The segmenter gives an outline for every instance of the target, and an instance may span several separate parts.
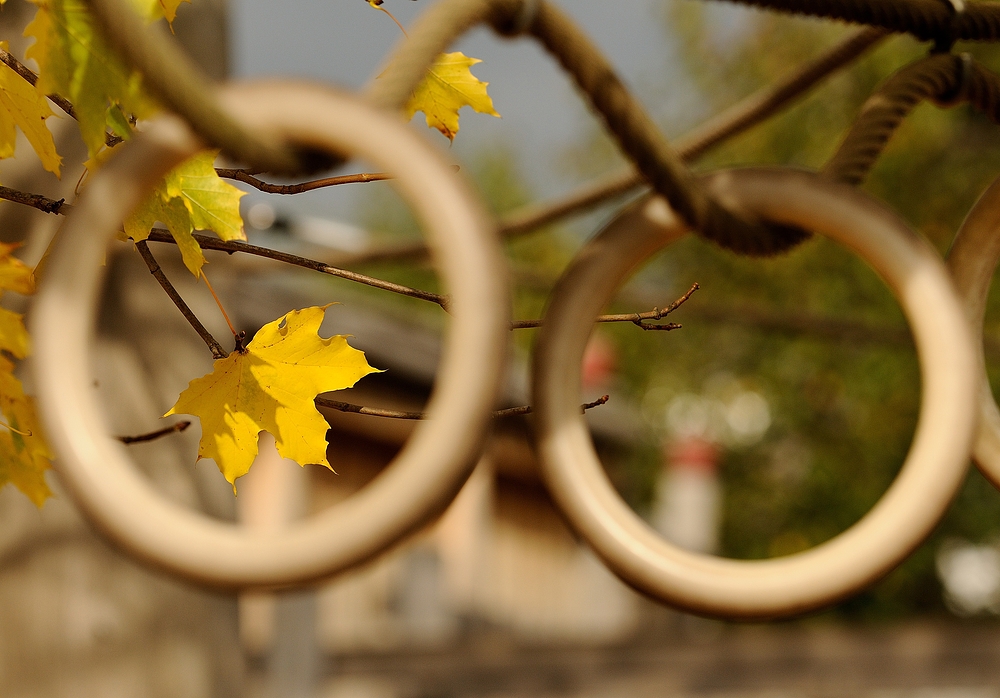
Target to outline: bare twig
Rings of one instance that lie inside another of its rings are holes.
[[[65,203],[65,199],[54,200],[41,195],[22,192],[5,186],[0,186],[0,199],[8,200],[17,203],[33,207],[46,213],[55,214],[67,214],[73,207],[69,204]]]
[[[264,182],[245,169],[216,168],[217,174],[221,177],[238,180],[250,185],[263,192],[288,195],[302,193],[326,187],[352,183],[364,183],[391,179],[394,177],[387,173],[359,173],[319,179],[297,184],[281,185]]]
[[[696,282],[687,292],[664,309],[655,308],[651,311],[640,313],[631,313],[604,315],[598,316],[594,321],[599,323],[630,322],[645,330],[657,330],[668,331],[682,328],[678,323],[656,324],[644,324],[650,321],[657,321],[673,312],[682,305],[701,287]],[[537,328],[542,325],[542,319],[513,321],[510,329],[522,329]]]
[[[210,349],[216,359],[227,357],[229,353],[221,346],[188,306],[170,282],[149,250],[146,241],[138,241],[135,246],[153,276],[159,283],[168,296],[191,326],[195,330]]]
[[[499,418],[530,414],[534,409],[529,405],[503,409],[493,412],[493,418]],[[606,394],[592,402],[585,403],[581,405],[581,413],[585,412],[590,409],[607,403],[610,397]]]
[[[239,252],[267,258],[356,282],[402,295],[432,302],[447,310],[448,306],[447,296],[386,281],[360,273],[339,268],[311,259],[254,245],[240,241],[226,241],[205,235],[193,234],[194,238],[203,249],[216,250],[232,253]],[[176,244],[169,231],[154,229],[147,238],[151,241]]]
[[[378,408],[372,408],[346,402],[338,401],[327,398],[317,397],[314,402],[319,406],[328,408],[343,412],[388,418],[411,420],[421,420],[426,418],[426,414],[422,412],[389,410]],[[498,410],[493,412],[493,418],[502,418],[530,414],[534,408],[529,405]],[[607,403],[610,395],[605,395],[594,401],[581,405],[581,412]]]
[[[10,53],[0,48],[0,60],[9,67],[21,77],[33,86],[37,83],[38,75],[24,65]],[[57,94],[51,94],[46,96],[68,115],[74,119],[78,118],[73,106],[69,101]],[[105,142],[111,148],[124,140],[113,134],[105,133]]]
[[[132,436],[120,436],[116,439],[124,444],[131,444],[151,441],[170,434],[182,432],[190,426],[191,422],[185,420],[164,428],[148,433]]]

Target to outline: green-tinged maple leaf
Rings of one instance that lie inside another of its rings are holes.
[[[4,425],[0,425],[0,486],[9,483],[13,484],[40,507],[51,494],[45,481],[44,472],[49,469],[52,456],[43,436],[32,398],[25,395],[22,384],[13,374],[14,364],[0,356],[0,411],[4,418]]]
[[[36,88],[41,95],[56,93],[70,100],[75,108],[83,140],[92,156],[104,145],[109,108],[115,105],[138,118],[147,118],[155,109],[151,100],[142,93],[140,75],[127,69],[98,34],[83,0],[32,0],[38,7],[35,17],[25,30],[25,34],[37,40],[25,54],[39,64],[39,78]],[[154,0],[134,0],[136,8],[149,20],[164,16],[165,12],[175,13],[177,3],[172,1],[164,5]]]
[[[319,337],[318,332],[327,306],[293,311],[261,328],[245,349],[215,361],[213,372],[190,382],[166,416],[182,413],[199,417],[202,429],[198,458],[212,458],[235,490],[235,480],[248,472],[257,454],[259,433],[266,430],[273,435],[280,454],[303,465],[312,463],[330,467],[326,457],[328,424],[315,407],[314,398],[321,393],[351,387],[362,377],[376,371],[366,361],[363,353],[349,346],[344,336]]]
[[[13,441],[15,434],[0,428],[0,487],[6,484],[13,484],[36,505],[39,509],[52,494],[46,482],[44,473],[50,467],[48,459],[40,461],[31,457],[30,453],[24,449],[18,449]]]
[[[459,110],[464,106],[471,106],[475,111],[499,117],[487,92],[487,83],[479,80],[470,72],[470,67],[482,61],[466,56],[460,52],[441,54],[429,70],[427,77],[416,89],[406,107],[407,117],[411,118],[418,111],[424,112],[428,127],[436,128],[452,141],[459,130]]]
[[[214,231],[223,240],[246,239],[238,202],[245,193],[221,179],[213,167],[218,151],[206,151],[186,161],[170,172],[158,188],[124,221],[125,233],[135,241],[145,240],[157,219],[166,225],[177,243],[185,265],[195,276],[199,276],[205,260],[202,250],[191,234],[194,229]]]
[[[0,63],[0,158],[12,157],[15,153],[16,135],[15,127],[20,128],[36,153],[45,169],[60,176],[61,157],[57,154],[53,137],[45,122],[52,112],[45,97],[6,64]],[[8,50],[8,42],[2,41],[0,46],[4,51]]]

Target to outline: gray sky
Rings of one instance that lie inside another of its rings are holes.
[[[569,144],[579,141],[595,124],[562,71],[531,39],[502,40],[483,28],[470,33],[454,47],[484,61],[472,69],[476,76],[490,83],[489,90],[501,119],[475,113],[467,108],[462,111],[461,130],[450,152],[458,161],[498,142],[513,147],[538,196],[547,196],[568,188],[570,179],[560,174],[558,160]],[[365,0],[296,0],[292,3],[269,0],[230,0],[234,73],[239,76],[304,76],[352,88],[361,87],[377,70],[389,50],[401,39],[401,32],[387,16],[369,7]],[[673,78],[666,72],[671,52],[664,29],[663,0],[555,0],[578,21],[608,55],[624,79],[656,115],[664,112],[662,100]],[[386,5],[406,27],[429,4],[427,0],[386,0]],[[298,201],[304,209],[320,215],[335,200],[326,195]],[[429,136],[445,148],[447,140],[435,133]]]

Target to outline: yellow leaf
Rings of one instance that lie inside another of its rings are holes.
[[[50,468],[51,452],[45,441],[32,399],[24,394],[22,383],[13,375],[13,363],[0,356],[0,410],[9,429],[0,426],[0,486],[9,483],[14,484],[39,507],[51,493],[45,481],[44,472]]]
[[[25,55],[37,61],[39,68],[39,79],[35,87],[41,95],[56,93],[70,100],[75,108],[82,137],[92,157],[104,145],[108,111],[114,104],[141,119],[152,115],[154,108],[152,101],[142,93],[140,76],[126,68],[97,33],[84,0],[31,0],[39,7],[35,17],[25,30],[25,35],[37,39]]]
[[[45,169],[59,176],[60,172],[61,158],[57,153],[52,135],[45,122],[52,112],[45,97],[6,64],[0,63],[0,157],[10,157],[14,155],[16,139],[15,124],[24,133]],[[0,42],[0,48],[8,50],[7,42]]]
[[[32,268],[25,264],[17,258],[12,256],[11,252],[21,246],[17,243],[9,244],[0,243],[0,290],[10,290],[22,294],[29,295],[34,293],[35,288]]]
[[[14,434],[0,427],[0,486],[7,484],[13,484],[39,508],[52,493],[45,480],[44,472],[51,466],[47,460],[41,462],[31,457],[30,453],[23,449],[18,450],[14,443]]]
[[[212,458],[235,490],[235,480],[248,472],[257,454],[259,432],[266,431],[274,435],[279,454],[303,465],[311,463],[330,466],[326,457],[328,424],[312,402],[319,393],[352,387],[361,378],[375,371],[366,361],[363,353],[349,346],[344,336],[337,335],[326,339],[317,336],[327,306],[293,311],[261,328],[245,349],[215,361],[213,372],[190,382],[166,416],[181,413],[198,416],[202,429],[198,458]]]
[[[222,180],[215,171],[213,164],[218,151],[206,151],[186,161],[168,173],[163,182],[124,222],[126,234],[136,241],[145,240],[157,219],[166,225],[177,243],[185,265],[196,277],[206,260],[200,247],[191,235],[193,229],[212,230],[224,240],[246,239],[239,210],[239,201],[244,192]]]
[[[17,358],[25,358],[29,352],[29,341],[28,334],[25,328],[22,315],[0,307],[0,349],[8,352]]]
[[[436,128],[452,141],[459,130],[459,110],[464,106],[471,106],[475,111],[499,117],[487,92],[487,83],[479,80],[470,72],[470,67],[482,61],[466,56],[460,52],[442,54],[430,69],[427,76],[414,92],[406,108],[408,119],[418,111],[424,112],[428,127]]]
[[[191,0],[159,0],[158,4],[162,6],[163,14],[168,23],[172,23],[175,18],[180,5],[186,2],[190,4]]]

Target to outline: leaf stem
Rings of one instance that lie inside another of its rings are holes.
[[[30,430],[26,431],[21,431],[0,420],[0,427],[5,428],[14,433],[27,437],[31,437],[33,434]]]
[[[383,12],[391,18],[393,22],[397,25],[406,38],[409,36],[403,26],[390,11],[383,7],[381,2],[374,2],[369,0],[369,5],[375,9]]]
[[[238,338],[239,334],[235,329],[222,303],[208,279],[204,270],[201,270],[200,274],[214,299],[224,318],[234,338]]]

